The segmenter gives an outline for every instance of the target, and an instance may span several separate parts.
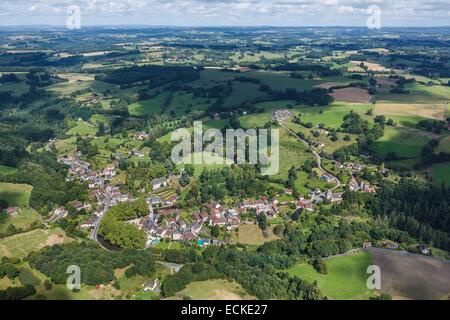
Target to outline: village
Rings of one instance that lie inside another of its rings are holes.
[[[230,238],[217,239],[211,235],[211,229],[217,227],[227,232],[239,230],[240,225],[256,223],[254,219],[248,219],[248,212],[257,216],[264,213],[267,219],[275,219],[280,213],[278,198],[270,199],[264,197],[257,199],[247,199],[240,201],[234,206],[223,206],[219,203],[213,202],[206,204],[197,212],[190,213],[187,217],[177,206],[178,195],[164,192],[176,181],[176,176],[156,178],[151,182],[152,192],[146,193],[142,190],[142,197],[145,197],[149,212],[148,216],[128,222],[143,230],[147,236],[147,247],[158,245],[162,241],[169,241],[189,243],[195,243],[201,246],[229,244]],[[113,161],[101,170],[93,170],[90,163],[80,159],[80,155],[62,157],[57,159],[69,167],[67,181],[75,180],[86,183],[89,189],[89,202],[75,201],[71,203],[77,212],[84,210],[92,213],[91,217],[80,223],[79,228],[90,230],[97,228],[102,218],[109,208],[120,203],[136,201],[136,197],[121,191],[118,183],[112,183],[113,178],[119,173],[118,160]],[[339,203],[343,201],[343,192],[334,192],[333,189],[324,190],[317,188],[305,195],[281,204],[294,206],[296,210],[314,212],[317,206],[326,203]],[[377,188],[364,181],[358,182],[353,175],[348,184],[349,190],[356,192],[375,193]],[[68,210],[64,207],[57,207],[52,213],[47,222],[54,222],[64,218],[68,215]],[[365,166],[355,163],[335,163],[336,167],[347,169],[354,172],[361,171]],[[319,178],[330,184],[338,184],[337,180],[332,174],[325,173]],[[145,139],[145,132],[135,134],[135,139]],[[292,196],[292,190],[286,188],[284,195]]]

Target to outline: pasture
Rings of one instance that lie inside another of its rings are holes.
[[[33,251],[36,251],[46,246],[49,246],[60,243],[64,243],[72,241],[72,239],[67,237],[62,229],[57,228],[48,230],[38,229],[29,232],[23,233],[0,239],[0,256],[23,258]]]
[[[440,86],[436,85],[432,86],[423,85],[419,83],[413,83],[405,86],[405,90],[409,90],[409,94],[399,94],[391,93],[388,91],[380,92],[377,96],[377,101],[383,102],[400,103],[425,103],[450,102],[450,87],[446,86]]]
[[[319,273],[309,264],[305,263],[301,263],[287,270],[291,276],[296,276],[303,280],[311,282],[317,281],[319,287],[324,294],[331,299],[341,300],[358,299],[364,299],[371,295],[367,287],[366,283],[368,276],[366,272],[368,266],[372,264],[372,257],[370,253],[362,252],[357,254],[337,257],[326,260],[326,264],[328,265],[329,273],[325,275]]]
[[[280,154],[279,173],[273,177],[275,178],[288,179],[288,172],[292,166],[298,167],[304,164],[306,160],[315,159],[311,152],[307,151],[307,147],[301,142],[285,130],[280,130]]]
[[[239,226],[239,231],[237,237],[233,234],[233,242],[241,244],[250,245],[260,245],[267,242],[279,239],[279,237],[274,234],[273,230],[276,225],[269,226],[268,237],[265,237],[262,230],[256,225],[252,224],[244,224]]]
[[[17,168],[6,166],[0,165],[0,175],[4,175],[13,174],[17,172]]]
[[[24,184],[0,183],[0,199],[7,202],[9,206],[28,206],[31,193],[32,189],[32,186]]]
[[[367,111],[373,109],[373,106],[368,104],[358,104],[338,103],[334,103],[329,106],[315,107],[303,107],[296,109],[292,110],[295,115],[301,118],[301,121],[306,123],[311,122],[315,125],[323,124],[327,127],[336,129],[342,126],[344,116],[352,111],[356,112],[361,115],[365,119],[370,121],[371,117],[366,115]]]
[[[14,225],[16,228],[25,229],[30,228],[34,222],[38,221],[39,217],[38,213],[34,209],[30,208],[20,208],[20,212],[14,216],[5,216],[5,220],[1,221],[0,226],[0,233],[6,231],[10,225]]]
[[[432,172],[434,183],[435,186],[440,187],[444,184],[448,189],[450,186],[450,162],[445,162],[447,163],[434,164],[432,168]]]
[[[197,281],[188,284],[186,288],[177,294],[177,296],[182,297],[188,297],[194,300],[255,300],[256,298],[251,296],[247,294],[240,284],[235,283],[220,279],[215,280]]]
[[[76,121],[78,122],[72,124],[72,128],[65,133],[72,136],[80,135],[78,136],[94,136],[97,132],[98,130],[96,126],[85,121]]]
[[[429,142],[429,138],[423,135],[421,131],[407,128],[395,127],[386,127],[384,136],[372,144],[371,148],[378,156],[385,157],[390,152],[395,152],[399,157],[406,158],[416,158],[420,157],[422,148]]]

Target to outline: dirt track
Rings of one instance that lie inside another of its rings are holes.
[[[426,300],[434,300],[442,298],[450,293],[450,261],[445,261],[419,255],[415,255],[407,253],[386,250],[370,249],[373,256],[373,263],[381,268],[382,287],[381,291],[392,295],[415,299]]]

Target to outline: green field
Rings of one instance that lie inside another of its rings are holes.
[[[292,166],[299,167],[304,164],[306,160],[310,159],[314,159],[313,154],[307,151],[307,147],[301,142],[291,135],[285,130],[280,130],[280,169],[278,174],[273,177],[278,178],[287,179],[289,170]]]
[[[333,128],[338,128],[342,125],[344,116],[348,114],[352,111],[356,112],[361,115],[365,119],[370,121],[371,117],[365,115],[367,111],[374,108],[372,105],[358,104],[334,103],[329,106],[319,107],[303,107],[294,109],[293,113],[300,117],[301,121],[305,123],[311,122],[315,125],[321,124],[325,124],[326,127]]]
[[[31,193],[32,189],[32,186],[23,184],[0,183],[0,199],[5,200],[9,206],[28,206]]]
[[[81,288],[80,292],[74,292],[68,289],[66,285],[53,285],[53,287],[50,291],[46,291],[42,293],[46,298],[48,300],[95,300],[95,297],[88,293],[86,289],[82,288]],[[30,298],[31,299],[34,297]]]
[[[440,142],[438,146],[435,151],[436,154],[438,154],[441,152],[443,152],[450,153],[450,136],[445,136]]]
[[[34,286],[38,286],[41,282],[40,280],[31,270],[27,268],[22,268],[18,277],[23,286],[30,285]]]
[[[6,238],[0,239],[0,256],[15,257],[22,258],[27,256],[30,252],[38,250],[44,246],[62,242],[71,241],[71,239],[66,237],[64,231],[58,228],[56,229],[47,230],[37,229],[32,231],[11,236]]]
[[[447,188],[450,187],[450,162],[445,162],[447,163],[435,164],[433,165],[432,170],[433,177],[435,186],[440,187],[441,187],[444,183]]]
[[[12,174],[16,173],[17,172],[17,168],[6,166],[0,165],[0,175],[5,174],[5,175]]]
[[[184,290],[177,294],[177,296],[184,297],[189,297],[194,300],[251,300],[255,299],[255,298],[247,294],[241,285],[223,280],[219,279],[217,280],[197,281],[189,283]]]
[[[94,136],[97,132],[98,130],[96,126],[85,121],[77,121],[71,129],[67,131],[67,134],[70,135],[74,136],[78,135],[83,136]]]
[[[405,89],[411,92],[408,94],[395,94],[388,92],[381,93],[377,95],[377,101],[390,102],[412,102],[416,103],[423,102],[431,102],[450,101],[450,87],[446,86],[437,86],[439,85],[431,86],[424,85],[417,83],[405,85]]]
[[[34,222],[38,221],[39,217],[38,213],[34,209],[28,208],[20,208],[20,213],[13,217],[7,216],[5,211],[5,220],[0,220],[0,232],[5,232],[12,223],[16,228],[25,229],[30,228]]]
[[[239,120],[243,128],[252,129],[252,128],[263,127],[268,122],[272,121],[272,116],[268,113],[262,113],[260,114],[254,114],[243,116],[240,117]]]
[[[382,157],[386,156],[387,153],[394,152],[400,157],[407,158],[416,158],[420,157],[422,148],[428,143],[429,139],[417,130],[398,127],[386,127],[384,136],[375,142],[371,147],[376,154]]]
[[[365,299],[370,293],[366,286],[366,282],[369,275],[366,272],[368,266],[372,264],[372,254],[368,252],[358,253],[359,254],[332,258],[326,261],[329,271],[327,275],[320,274],[310,265],[306,263],[299,264],[286,271],[292,276],[296,276],[302,279],[310,282],[317,281],[318,285],[324,294],[330,298],[339,300],[356,299]]]

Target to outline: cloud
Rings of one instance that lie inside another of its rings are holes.
[[[0,5],[0,24],[30,24],[49,23],[64,24],[67,13],[67,7],[74,5],[79,5],[84,20],[91,24],[150,24],[207,25],[346,25],[357,25],[364,26],[367,18],[367,8],[372,5],[380,6],[385,23],[391,25],[448,25],[448,18],[450,10],[450,0],[288,0],[1,0]]]

